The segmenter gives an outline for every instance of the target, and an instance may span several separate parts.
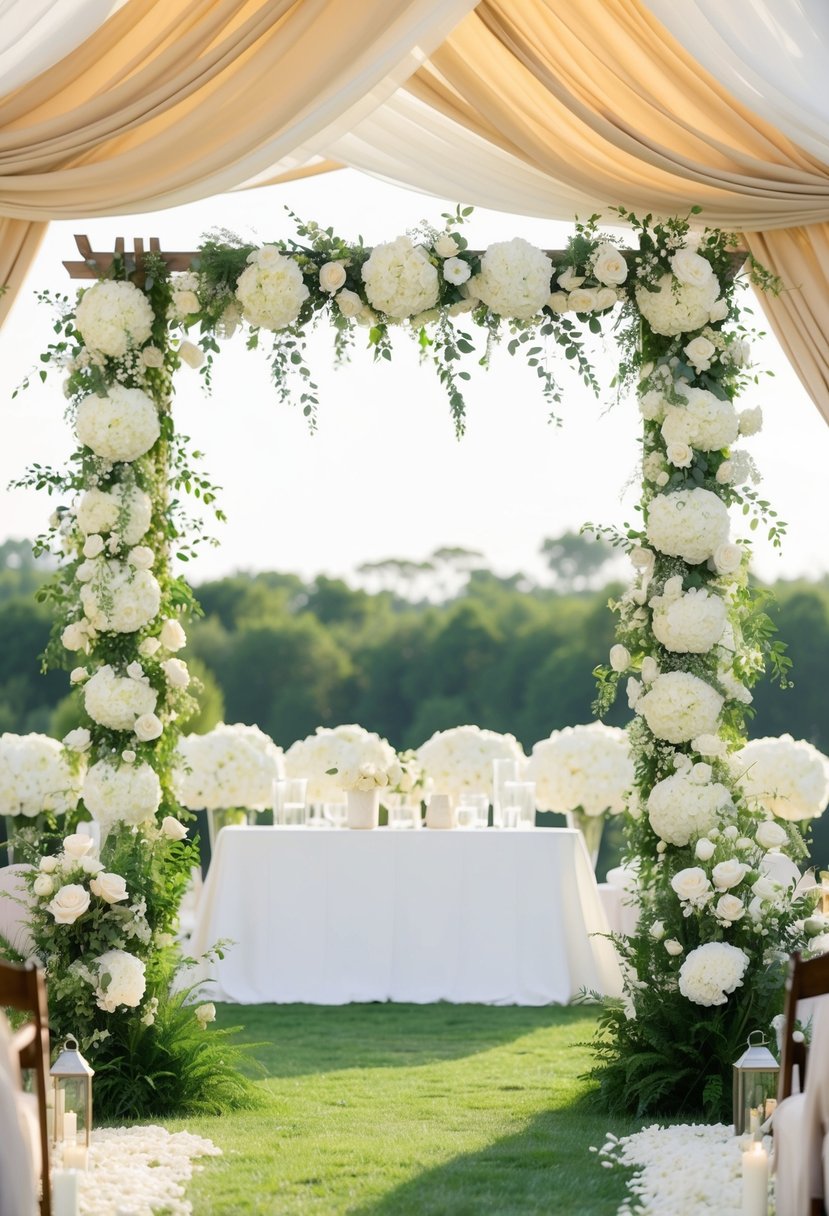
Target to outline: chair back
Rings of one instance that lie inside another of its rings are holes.
[[[829,994],[829,954],[821,955],[813,959],[804,960],[796,952],[791,959],[786,985],[780,1080],[778,1099],[781,1101],[792,1093],[793,1070],[796,1064],[799,1070],[801,1091],[805,1089],[807,1051],[805,1042],[794,1038],[798,1001]]]
[[[31,965],[23,967],[0,961],[0,1008],[7,1008],[29,1015],[28,1024],[15,1036],[19,1049],[21,1067],[33,1070],[35,1094],[37,1099],[40,1129],[41,1159],[41,1216],[51,1216],[51,1198],[49,1168],[49,1143],[46,1112],[46,1095],[49,1075],[50,1047],[45,979],[43,971]]]

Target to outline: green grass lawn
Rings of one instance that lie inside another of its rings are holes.
[[[516,1214],[614,1216],[625,1191],[622,1173],[602,1169],[588,1146],[601,1144],[608,1128],[621,1135],[639,1125],[607,1117],[590,1105],[590,1086],[578,1078],[589,1066],[594,1014],[588,1009],[386,1004],[336,1007],[296,1006],[220,1007],[220,1025],[244,1025],[243,1039],[259,1044],[254,1052],[262,1067],[263,1108],[222,1117],[167,1121],[170,1130],[187,1129],[209,1137],[224,1150],[224,1157],[207,1161],[190,1188],[195,1216],[312,1214],[322,1216],[482,1216]]]

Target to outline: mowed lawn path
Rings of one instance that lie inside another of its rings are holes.
[[[378,1005],[333,1006],[221,1006],[219,1024],[241,1026],[264,1070],[258,1083],[265,1099],[262,1109],[220,1117],[165,1121],[171,1131],[183,1128],[206,1135],[222,1148],[225,1156],[207,1161],[190,1188],[195,1216],[300,1216],[501,1216],[545,1214],[614,1216],[625,1192],[622,1172],[603,1169],[588,1146],[602,1144],[607,1129],[623,1135],[640,1124],[610,1119],[588,1103],[590,1086],[578,1078],[588,1069],[595,1015],[589,1008]]]

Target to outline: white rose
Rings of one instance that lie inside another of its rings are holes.
[[[695,851],[695,857],[702,861],[709,861],[715,852],[715,843],[706,837],[702,837],[696,842]]]
[[[336,295],[335,300],[340,310],[341,314],[347,318],[356,318],[363,310],[363,302],[360,296],[355,292],[349,289],[344,289]]]
[[[212,1003],[204,1003],[196,1008],[195,1013],[195,1017],[204,1030],[207,1023],[215,1021],[216,1015],[215,1005]]]
[[[660,940],[664,937],[665,931],[665,927],[663,921],[656,921],[651,925],[650,932],[650,936],[656,940]]]
[[[641,571],[646,577],[650,577],[653,573],[655,562],[655,555],[652,550],[639,546],[635,546],[630,552],[629,556],[631,561],[635,568]]]
[[[713,552],[712,559],[716,572],[721,575],[727,575],[735,573],[741,567],[744,551],[743,547],[735,543],[727,542],[718,546]]]
[[[629,677],[626,686],[626,692],[629,708],[634,709],[638,703],[642,695],[642,683],[633,677]]]
[[[88,750],[91,745],[91,735],[88,729],[84,728],[76,728],[65,736],[62,741],[64,746],[73,751],[82,752]]]
[[[184,630],[180,623],[177,619],[166,619],[163,623],[159,635],[159,640],[162,646],[169,651],[175,652],[183,648],[186,644],[186,635]]]
[[[710,890],[710,883],[704,871],[699,867],[690,867],[678,871],[671,880],[671,886],[680,900],[687,900],[696,901],[706,898]]]
[[[41,858],[38,869],[42,872],[48,874],[54,873],[57,869],[58,863],[55,857],[50,855]]]
[[[190,678],[189,671],[186,663],[179,659],[170,658],[161,664],[162,669],[164,672],[170,687],[184,689],[190,684]]]
[[[201,348],[197,345],[188,341],[182,341],[178,348],[177,353],[181,361],[192,369],[197,369],[201,367],[204,362],[205,356]]]
[[[717,918],[732,923],[742,918],[745,912],[745,908],[742,900],[733,895],[725,894],[720,897],[714,909]]]
[[[781,884],[775,882],[765,875],[761,875],[752,886],[751,890],[755,897],[763,902],[774,903],[778,903],[783,893],[783,888]]]
[[[713,868],[712,875],[713,881],[718,890],[727,890],[739,884],[743,879],[748,869],[746,865],[734,858],[719,863]]]
[[[663,943],[664,947],[668,954],[675,957],[683,953],[683,947],[680,942],[675,939],[668,939]]]
[[[689,468],[693,461],[693,450],[686,442],[672,442],[667,445],[666,450],[666,455],[668,460],[674,467],[681,468]]]
[[[569,300],[566,292],[560,291],[551,294],[548,299],[547,306],[553,313],[559,314],[568,311],[569,305]]]
[[[87,668],[81,667],[77,667],[72,670],[70,674],[70,684],[75,685],[85,682],[89,677],[89,672]]]
[[[671,269],[675,277],[683,284],[698,287],[704,286],[709,283],[714,276],[712,266],[704,257],[686,247],[677,251],[670,260]]]
[[[593,275],[601,283],[607,286],[617,286],[625,282],[627,275],[627,265],[623,254],[610,243],[604,242],[596,248],[593,264]]]
[[[135,751],[131,749],[127,749],[122,752],[122,758],[125,763],[129,764],[133,764],[136,759],[136,755]]]
[[[160,720],[155,713],[150,712],[139,716],[135,721],[133,728],[135,734],[141,742],[149,742],[159,737],[163,731],[163,726]]]
[[[98,534],[92,534],[87,537],[82,550],[84,557],[91,559],[97,557],[103,552],[104,546],[104,542],[102,536]]]
[[[568,303],[569,309],[577,313],[587,313],[595,310],[597,302],[597,294],[595,289],[581,287],[571,291],[568,296]]]
[[[137,570],[147,570],[151,568],[155,560],[155,556],[152,550],[146,546],[136,546],[129,551],[128,558],[129,563]]]
[[[96,858],[92,856],[85,856],[80,861],[81,867],[86,874],[93,876],[100,874],[104,869],[103,864]]]
[[[161,824],[161,831],[163,836],[169,840],[176,841],[186,838],[188,830],[181,822],[172,816],[165,816]]]
[[[627,648],[620,644],[616,644],[610,648],[609,659],[612,670],[619,672],[623,672],[629,668],[631,661],[631,656]]]
[[[434,252],[441,258],[452,258],[458,251],[458,245],[455,236],[448,232],[439,235],[433,245]]]
[[[88,629],[85,622],[80,621],[69,624],[63,631],[61,635],[61,642],[66,649],[73,652],[86,648],[89,638]]]
[[[161,645],[159,638],[150,637],[145,639],[139,644],[138,651],[142,657],[151,657],[157,652]]]
[[[648,684],[652,683],[660,673],[660,670],[657,661],[648,655],[642,660],[641,671],[641,676],[643,683]]]
[[[455,257],[450,257],[443,262],[443,276],[446,281],[456,285],[464,284],[470,277],[471,273],[471,269],[468,263],[461,258]]]
[[[63,840],[63,851],[66,856],[73,860],[79,860],[87,854],[93,847],[94,842],[91,836],[76,833],[66,836]]]
[[[90,896],[88,891],[82,886],[78,884],[68,884],[59,889],[47,908],[57,924],[72,924],[88,910],[90,903]]]
[[[716,354],[716,346],[708,339],[700,335],[695,338],[683,348],[688,360],[699,373],[710,369],[712,356]]]
[[[619,297],[616,291],[611,287],[602,287],[597,290],[595,307],[596,311],[604,311],[614,306],[617,302]]]
[[[569,293],[583,284],[585,276],[577,276],[574,267],[568,267],[562,274],[558,275],[557,280],[560,287],[565,291]]]
[[[172,294],[172,306],[175,314],[178,318],[182,318],[198,313],[200,308],[199,301],[196,293],[190,290],[184,291],[174,291]]]
[[[125,879],[120,875],[103,871],[90,881],[89,885],[92,893],[106,902],[112,904],[126,900],[128,896]]]
[[[157,347],[151,345],[143,348],[141,352],[141,360],[145,367],[152,368],[159,368],[163,366],[164,360],[163,352]]]
[[[35,880],[32,888],[35,895],[40,897],[44,897],[52,894],[54,890],[54,880],[47,874],[41,872]]]
[[[692,765],[690,775],[692,781],[699,784],[704,784],[711,780],[712,774],[712,768],[708,763],[698,762]]]
[[[326,262],[319,270],[319,284],[322,291],[332,295],[342,288],[346,280],[347,274],[346,269],[342,262]]]
[[[786,831],[773,820],[766,820],[759,824],[755,834],[755,839],[760,846],[766,850],[778,848],[785,844],[788,838]]]

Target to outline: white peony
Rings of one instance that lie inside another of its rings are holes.
[[[62,814],[75,809],[80,795],[81,774],[73,773],[65,750],[57,740],[44,735],[34,733],[22,736],[5,732],[0,737],[0,816],[23,816],[31,818],[43,812]]]
[[[655,784],[648,797],[647,804],[649,820],[654,831],[663,841],[678,846],[685,846],[695,838],[703,835],[715,827],[723,812],[734,808],[728,789],[720,783],[700,784],[684,773],[678,773]]]
[[[789,735],[752,740],[732,756],[738,782],[750,803],[782,819],[795,821],[812,819],[822,814],[829,800],[829,759],[811,744],[804,740],[796,741]]]
[[[93,720],[103,726],[117,730],[132,730],[137,718],[153,712],[157,701],[157,693],[145,676],[138,679],[127,676],[119,676],[109,663],[98,669],[85,685],[83,692],[86,711]]]
[[[497,242],[489,246],[481,260],[481,271],[474,281],[477,295],[492,312],[500,316],[528,319],[539,314],[548,301],[553,264],[544,252],[520,237],[504,242]]]
[[[160,606],[161,589],[154,575],[146,570],[136,570],[127,564],[115,560],[109,561],[97,559],[92,579],[81,588],[80,597],[85,614],[91,625],[97,630],[121,633],[130,633],[141,629],[156,617]]]
[[[356,724],[347,724],[332,728],[318,728],[314,734],[296,742],[285,752],[286,777],[306,777],[308,781],[308,797],[311,802],[341,801],[345,780],[363,765],[371,765],[387,773],[395,773],[396,758],[394,750],[386,740]]]
[[[86,534],[105,534],[116,531],[125,545],[137,545],[149,528],[151,522],[152,506],[150,496],[136,486],[115,485],[110,490],[89,489],[83,494],[78,504],[76,517],[79,529]]]
[[[626,791],[633,785],[634,771],[626,731],[598,722],[553,731],[550,737],[535,744],[527,768],[526,779],[536,783],[536,803],[540,810],[564,812],[580,809],[589,815],[598,815],[604,812],[619,813],[624,809]]]
[[[674,493],[657,495],[650,504],[648,511],[647,536],[650,543],[664,554],[681,558],[690,564],[698,564],[708,559],[727,539],[729,531],[729,518],[726,506],[716,494],[702,487],[689,490],[680,490]]]
[[[104,828],[108,828],[119,822],[131,826],[152,822],[161,801],[161,788],[157,773],[147,764],[117,766],[108,760],[100,760],[87,771],[83,786],[83,801],[95,820]]]
[[[736,411],[730,401],[721,399],[705,389],[682,385],[677,388],[687,404],[668,406],[662,426],[662,436],[667,441],[684,440],[697,450],[706,451],[718,451],[729,446],[736,440],[738,432],[738,420]]]
[[[108,1012],[113,1012],[120,1006],[134,1008],[139,1005],[144,994],[146,986],[144,963],[137,957],[123,950],[114,949],[106,952],[95,961],[98,981],[96,995],[98,1007]]]
[[[684,283],[670,274],[664,274],[652,290],[638,285],[635,292],[637,305],[642,316],[655,333],[667,336],[689,333],[700,329],[714,318],[719,297],[719,285],[713,274],[708,281],[700,284]]]
[[[220,724],[205,735],[189,735],[181,738],[178,745],[178,761],[175,775],[176,791],[182,804],[190,810],[206,809],[247,808],[262,810],[272,805],[273,781],[283,775],[283,757],[281,749],[265,734],[255,726]]]
[[[160,433],[158,412],[152,399],[140,389],[110,384],[105,397],[92,394],[84,398],[78,406],[75,428],[78,440],[101,458],[115,462],[131,462],[143,455],[156,443]]]
[[[722,636],[727,617],[727,606],[722,598],[703,589],[692,589],[675,599],[665,602],[660,596],[650,600],[653,609],[652,628],[657,640],[668,650],[677,653],[706,653],[714,647]]]
[[[250,325],[277,332],[291,325],[297,320],[303,304],[310,294],[298,265],[292,258],[284,256],[275,246],[266,245],[248,255],[248,265],[239,277],[236,288],[236,296],[242,308],[245,319]]]
[[[457,799],[470,792],[490,792],[493,784],[493,762],[497,759],[514,760],[521,767],[525,760],[522,748],[513,736],[483,729],[473,725],[464,725],[437,732],[417,750],[417,757],[427,778],[431,780],[435,791]]]
[[[121,358],[130,350],[142,345],[150,339],[154,316],[152,308],[145,294],[131,282],[108,280],[97,283],[83,293],[75,312],[75,326],[82,336],[86,346],[108,357]]]
[[[434,307],[439,301],[439,280],[437,270],[423,247],[413,245],[409,237],[401,236],[394,241],[376,245],[361,271],[368,301],[374,309],[391,317],[403,319],[418,314]]]
[[[696,1004],[708,1007],[725,1004],[729,995],[742,985],[744,975],[749,964],[748,956],[740,949],[727,943],[709,942],[691,951],[682,964],[679,974],[679,991],[689,1000]]]
[[[694,675],[684,672],[669,672],[659,675],[648,690],[637,702],[636,711],[644,717],[650,730],[656,737],[675,744],[686,742],[702,734],[715,733],[724,698],[707,683]]]

